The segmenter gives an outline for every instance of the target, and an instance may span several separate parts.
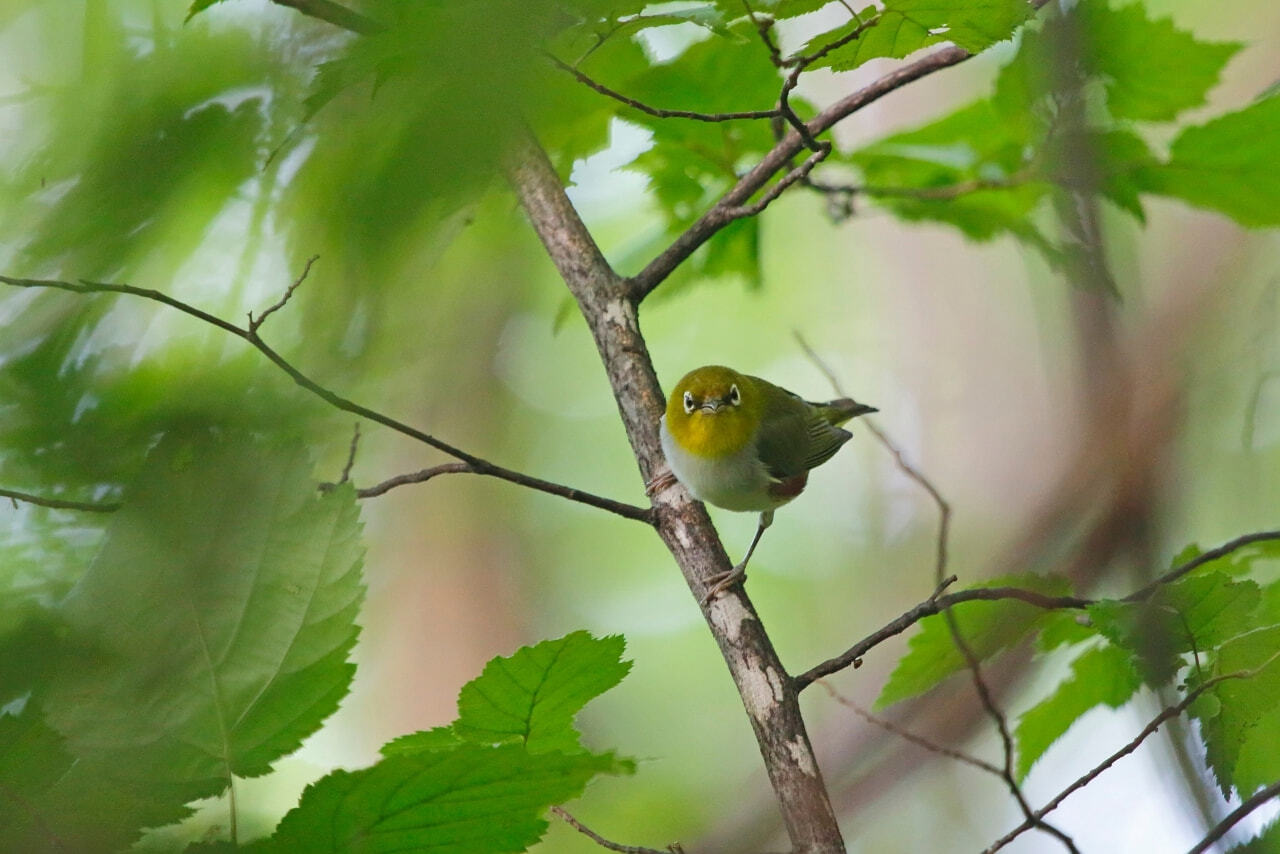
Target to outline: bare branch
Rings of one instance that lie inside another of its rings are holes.
[[[284,307],[295,291],[305,280],[314,262],[318,259],[320,255],[313,255],[307,260],[301,273],[287,289],[278,301],[267,308],[256,320],[251,312],[248,313],[249,324],[248,328],[249,332],[255,334],[270,314]]]
[[[360,425],[358,421],[354,426],[352,439],[349,447],[348,458],[340,476],[339,483],[345,483],[349,481],[351,471],[354,465],[358,448],[360,437]]]
[[[793,131],[782,138],[764,157],[709,209],[631,280],[631,290],[636,299],[642,299],[663,282],[668,275],[704,243],[733,219],[724,217],[726,211],[740,208],[805,147],[801,136]],[[915,80],[969,59],[972,55],[960,48],[950,45],[896,69],[863,88],[833,103],[805,124],[814,137],[871,103]]]
[[[850,709],[857,715],[873,725],[902,738],[930,752],[960,761],[996,776],[1002,776],[1001,769],[979,758],[962,751],[936,744],[924,737],[905,729],[890,721],[872,714],[838,692],[825,679],[818,682],[834,700]]]
[[[550,811],[584,835],[591,839],[603,848],[623,854],[683,854],[683,848],[678,844],[669,845],[665,851],[639,846],[625,845],[613,842],[601,836],[584,825],[571,814],[559,806],[551,806]]]
[[[1033,818],[1038,820],[1056,808],[1071,794],[1089,784],[1123,757],[1132,753],[1166,721],[1179,715],[1207,690],[1224,681],[1251,678],[1275,662],[1280,656],[1279,651],[1257,667],[1217,676],[1206,681],[1194,689],[1178,704],[1165,708],[1142,729],[1137,736],[1068,786],[1021,824],[987,848],[982,854],[992,854],[1004,847],[1024,832],[1034,826]]]
[[[998,773],[1029,822],[1038,829],[1058,839],[1071,854],[1080,854],[1073,840],[1064,832],[1035,816],[1013,772],[1015,749],[1007,719],[983,676],[980,660],[964,638],[951,607],[952,603],[941,599],[940,594],[956,576],[946,576],[951,508],[937,487],[916,467],[908,463],[903,453],[876,424],[863,421],[877,439],[892,455],[899,469],[928,493],[939,511],[939,525],[936,539],[935,590],[930,600],[938,604],[948,626],[954,645],[965,660],[980,702],[996,727],[1002,743],[1003,762]],[[796,339],[809,356],[828,377],[839,394],[844,394],[834,373],[817,355],[797,332]]]
[[[1148,585],[1124,597],[1123,601],[1129,602],[1140,601],[1150,597],[1160,587],[1173,582],[1199,567],[1246,546],[1259,542],[1280,540],[1280,529],[1246,534],[1229,541],[1220,546],[1205,552],[1164,574]]]
[[[474,473],[493,477],[605,510],[620,516],[652,524],[652,511],[508,469],[466,452],[427,433],[341,396],[309,378],[268,345],[253,331],[236,325],[159,291],[122,284],[26,279],[0,276],[0,282],[18,287],[58,289],[83,294],[104,293],[125,294],[143,298],[169,306],[245,340],[291,378],[295,383],[336,408],[368,419],[437,449],[468,464]]]
[[[271,0],[275,4],[291,8],[307,16],[322,20],[353,32],[367,35],[386,31],[385,25],[330,0]]]
[[[118,511],[122,505],[118,502],[81,502],[50,498],[15,490],[0,488],[0,497],[7,498],[14,502],[22,502],[54,509],[73,510],[104,513]]]
[[[863,656],[872,649],[890,638],[902,633],[925,617],[935,615],[952,606],[969,601],[992,601],[1012,599],[1045,609],[1084,609],[1094,600],[1068,596],[1060,597],[1049,596],[1036,591],[1007,587],[967,589],[943,596],[933,596],[910,609],[897,618],[856,643],[843,653],[816,666],[794,678],[798,690],[802,690],[817,680],[851,666],[855,668],[861,666]]]
[[[682,118],[711,123],[750,119],[767,119],[776,117],[780,114],[778,109],[715,113],[704,113],[692,111],[663,109],[654,107],[627,96],[596,81],[577,68],[547,52],[546,57],[559,68],[593,90],[639,111],[658,118]]]
[[[1199,843],[1189,850],[1188,854],[1202,854],[1215,842],[1223,836],[1242,819],[1272,799],[1280,796],[1280,780],[1257,792],[1219,822]]]
[[[795,168],[776,183],[757,201],[748,205],[723,208],[721,213],[726,223],[738,219],[757,215],[776,199],[793,184],[806,178],[815,166],[827,157],[833,148],[829,142],[820,142],[817,149],[800,166]]]

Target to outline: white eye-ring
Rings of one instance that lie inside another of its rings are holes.
[[[692,414],[695,408],[695,404],[693,396],[690,391],[685,391],[683,397],[683,406],[686,414]]]
[[[731,405],[738,406],[741,402],[741,397],[739,389],[736,384],[731,384],[728,397],[728,401]]]

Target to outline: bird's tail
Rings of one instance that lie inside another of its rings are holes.
[[[878,412],[877,408],[864,404],[859,403],[849,398],[843,398],[823,403],[811,403],[831,425],[837,426],[858,416]]]

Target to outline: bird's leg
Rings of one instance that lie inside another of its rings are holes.
[[[764,532],[770,525],[773,519],[773,510],[761,513],[757,529],[752,541],[743,560],[727,572],[718,573],[707,579],[710,586],[702,601],[704,606],[721,593],[726,590],[745,581],[745,572],[747,564]]]

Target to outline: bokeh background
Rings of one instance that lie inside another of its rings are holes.
[[[342,96],[309,118],[303,106],[313,68],[345,38],[327,26],[265,3],[230,0],[184,26],[184,2],[0,0],[0,270],[11,275],[124,281],[165,291],[232,320],[272,303],[314,254],[320,257],[291,302],[263,327],[266,338],[329,387],[502,465],[635,503],[646,499],[588,332],[500,177],[472,170],[463,152],[480,131],[447,111],[480,94],[466,89],[442,100],[439,128],[408,127],[391,114],[372,127],[349,121],[362,105]],[[1280,234],[1246,231],[1222,217],[1152,198],[1145,229],[1107,210],[1107,247],[1120,298],[1079,291],[1010,239],[977,245],[942,225],[905,224],[868,206],[833,224],[820,197],[797,189],[762,216],[760,283],[722,276],[659,292],[643,307],[642,325],[664,386],[698,364],[725,363],[819,399],[835,393],[795,339],[800,333],[852,394],[881,408],[876,420],[955,508],[949,567],[964,583],[1012,571],[1061,571],[1094,592],[1125,591],[1161,570],[1189,542],[1209,545],[1275,524],[1280,502]],[[493,656],[577,629],[626,635],[633,672],[582,715],[587,742],[639,758],[635,777],[599,779],[570,810],[602,834],[635,845],[685,841],[695,852],[781,849],[777,815],[739,699],[676,566],[646,526],[494,480],[454,474],[364,501],[368,591],[355,687],[326,727],[268,777],[241,783],[242,837],[269,830],[306,784],[332,768],[365,766],[389,738],[453,720],[456,691]],[[136,469],[155,429],[190,419],[294,432],[316,450],[318,480],[336,479],[347,457],[354,421],[305,397],[239,340],[139,301],[0,292],[0,485],[83,498],[107,496]],[[938,510],[856,423],[855,437],[778,516],[753,560],[748,588],[787,665],[797,672],[839,651],[931,593]],[[1000,781],[887,735],[814,686],[803,704],[852,852],[979,850],[1020,820]],[[1087,851],[1185,850],[1227,809],[1206,782],[1191,734],[1175,726],[1060,808],[1057,821]],[[571,195],[609,256],[627,274],[659,226],[643,177],[619,168],[650,144],[646,131],[615,121],[607,149],[573,165]],[[1266,0],[1222,4],[1151,0],[1145,5],[1204,38],[1247,43],[1195,120],[1244,105],[1279,78],[1280,6]],[[842,148],[919,124],[985,91],[1010,45],[886,97],[837,129]],[[0,505],[6,553],[43,554],[46,575],[6,581],[23,595],[57,596],[92,552],[96,532],[67,513]],[[1132,736],[1164,703],[1146,694],[1125,709],[1092,711],[1032,772],[1026,793],[1039,803]],[[994,759],[999,744],[964,678],[887,714],[941,741]],[[361,486],[444,460],[430,450],[365,423],[351,477]],[[991,670],[1013,718],[1065,674],[1064,660],[1030,671],[1024,650]],[[905,645],[899,638],[830,682],[848,700],[869,708]],[[802,94],[821,104],[890,68],[879,60],[849,74],[808,74]],[[224,824],[226,803],[212,802],[182,827],[152,831],[140,845],[157,851]],[[405,185],[406,163],[454,149],[457,159],[431,163],[439,184],[426,194]],[[712,510],[731,556],[747,547],[756,519]],[[691,25],[654,30],[648,48],[661,56],[705,34]],[[538,851],[599,850],[556,822]],[[1027,833],[1009,851],[1059,850],[1050,839]],[[287,147],[291,134],[313,131],[319,142]]]

